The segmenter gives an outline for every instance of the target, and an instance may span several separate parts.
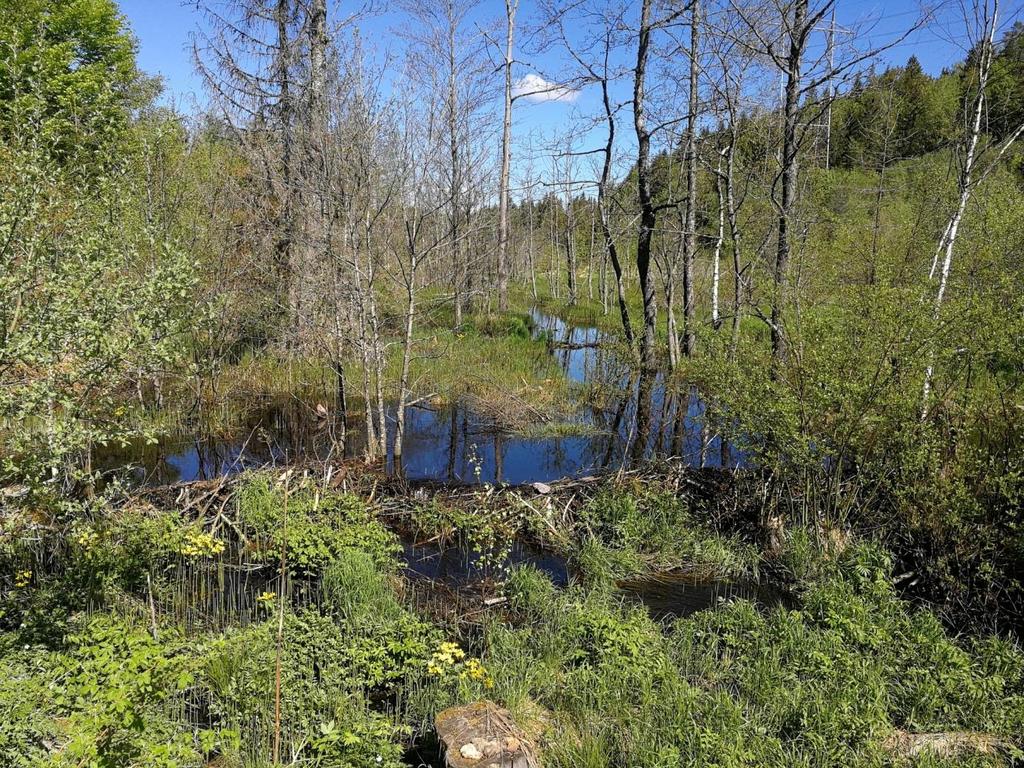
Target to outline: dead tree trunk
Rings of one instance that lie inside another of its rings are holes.
[[[694,266],[696,246],[697,166],[695,130],[698,107],[698,64],[700,5],[699,0],[691,0],[691,36],[689,56],[689,100],[685,141],[685,158],[687,186],[683,240],[683,333],[682,354],[691,358],[696,350],[696,318],[694,280]]]
[[[656,222],[656,214],[651,185],[650,144],[651,138],[647,123],[645,104],[645,87],[651,35],[651,10],[652,0],[642,0],[633,88],[633,105],[634,127],[637,140],[637,189],[640,207],[640,214],[637,241],[636,263],[643,304],[643,328],[641,340],[641,363],[644,369],[652,370],[656,367],[655,336],[657,317],[657,302],[654,282],[651,277],[650,271],[652,240]]]
[[[277,114],[281,139],[282,198],[280,204],[277,251],[279,264],[283,273],[283,291],[289,322],[294,324],[298,309],[295,305],[294,287],[297,276],[294,248],[296,231],[295,218],[295,208],[296,172],[293,142],[294,120],[291,87],[291,43],[289,25],[291,14],[291,0],[277,0],[274,12],[274,19],[277,35],[274,74],[278,95]]]
[[[783,313],[788,291],[788,265],[791,253],[791,224],[796,200],[799,144],[798,138],[799,100],[801,89],[801,67],[810,27],[806,22],[808,10],[808,0],[797,0],[794,6],[794,15],[788,38],[789,45],[785,63],[785,92],[783,118],[781,183],[781,197],[778,204],[777,245],[774,273],[774,287],[771,303],[771,337],[773,361],[776,365],[785,360],[787,353]]]
[[[615,279],[617,300],[625,338],[630,349],[634,349],[635,343],[626,297],[622,267],[609,218],[608,192],[611,181],[611,176],[615,135],[615,118],[609,94],[608,78],[607,74],[608,54],[606,49],[605,58],[605,70],[601,79],[602,99],[607,129],[606,139],[603,151],[603,162],[601,176],[599,183],[597,204],[599,221],[606,253],[611,264]]]
[[[502,143],[502,160],[500,178],[500,186],[497,269],[498,275],[498,308],[503,311],[507,309],[508,301],[508,261],[509,215],[512,105],[512,79],[514,28],[518,0],[505,0],[506,18],[506,41],[504,67],[505,82],[504,87],[504,109]]]
[[[717,162],[716,173],[716,183],[718,218],[718,224],[713,254],[712,277],[712,326],[717,332],[721,327],[722,323],[720,314],[719,301],[720,273],[721,252],[724,243],[725,227],[725,200],[726,196],[722,170],[722,153],[720,152]]]

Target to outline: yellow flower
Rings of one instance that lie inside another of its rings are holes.
[[[99,540],[99,534],[92,529],[86,528],[81,531],[76,538],[77,543],[86,550],[91,550]]]
[[[187,530],[184,535],[184,539],[179,548],[180,554],[190,557],[196,557],[218,555],[226,549],[226,543],[207,532],[192,530]]]
[[[428,672],[435,675],[439,675],[444,674],[445,670],[452,669],[459,665],[466,656],[465,652],[455,642],[442,642],[433,653],[428,665]]]
[[[453,666],[465,657],[465,653],[455,642],[443,642],[433,654],[432,658],[434,663]]]
[[[20,588],[28,586],[31,582],[32,574],[32,570],[20,570],[15,575],[14,583],[15,587]]]
[[[486,688],[492,688],[494,684],[485,667],[479,659],[473,658],[467,661],[462,672],[460,674],[460,679],[467,679],[482,682]]]
[[[276,594],[272,592],[265,591],[256,598],[260,603],[265,604],[269,604],[276,599]]]

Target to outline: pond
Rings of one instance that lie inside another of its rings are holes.
[[[578,575],[567,557],[519,538],[514,539],[506,551],[486,556],[473,548],[456,542],[440,543],[434,540],[420,540],[410,535],[402,535],[406,577],[415,583],[423,581],[450,589],[449,595],[455,595],[466,587],[478,603],[479,597],[475,588],[494,579],[498,581],[515,566],[530,566],[539,571],[558,588],[566,588]],[[682,618],[738,600],[750,601],[760,610],[795,604],[791,594],[774,585],[749,578],[729,579],[714,573],[669,571],[619,581],[616,585],[618,593],[626,601],[643,605],[657,622]]]
[[[706,434],[703,425],[704,404],[694,387],[667,387],[663,376],[638,377],[600,329],[569,325],[556,316],[531,310],[534,338],[545,339],[568,380],[580,388],[601,385],[601,403],[581,403],[569,418],[575,427],[570,434],[513,435],[460,402],[439,408],[424,403],[408,409],[401,472],[411,480],[524,484],[594,474],[656,456],[677,456],[693,466],[722,466],[721,439]],[[128,469],[135,484],[158,485],[216,477],[266,465],[279,465],[306,458],[323,459],[339,458],[336,425],[317,412],[314,405],[293,399],[275,400],[269,398],[255,405],[248,403],[231,431],[206,432],[202,430],[168,435],[151,444],[140,443],[98,451],[93,461],[102,470]],[[362,454],[366,435],[360,432],[361,420],[350,419],[344,453],[347,458]],[[388,414],[392,440],[395,423],[393,405]],[[735,455],[725,460],[732,465],[743,458]]]
[[[748,600],[761,609],[768,609],[792,603],[792,599],[787,593],[767,583],[750,580],[729,580],[712,576],[672,572],[623,581],[617,584],[619,590],[626,598],[643,604],[655,620],[681,618],[734,600]]]

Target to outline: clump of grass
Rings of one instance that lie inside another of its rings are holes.
[[[694,514],[688,501],[669,491],[634,482],[608,485],[577,513],[577,527],[587,532],[578,553],[579,565],[584,574],[596,580],[622,579],[646,571],[682,569],[731,577],[756,575],[760,557],[754,547],[736,538],[727,537],[713,530]]]
[[[600,434],[601,430],[595,426],[579,420],[559,420],[532,424],[521,432],[524,436],[537,439],[550,438],[582,437]]]
[[[496,621],[487,627],[483,659],[494,676],[497,696],[517,708],[538,704],[549,712],[544,742],[546,764],[557,766],[717,765],[722,766],[872,766],[902,764],[886,741],[898,729],[914,732],[975,731],[998,735],[1015,755],[1015,740],[1024,728],[1024,654],[1009,642],[991,639],[959,642],[947,636],[933,615],[915,610],[893,594],[885,554],[873,546],[853,547],[803,586],[804,607],[761,610],[744,600],[678,620],[665,633],[640,610],[621,603],[606,587],[552,592],[539,583],[540,573],[514,573],[507,589],[519,619],[514,626]],[[919,757],[914,765],[1004,765],[1006,754]]]
[[[523,430],[572,409],[569,387],[556,361],[549,354],[543,341],[532,339],[529,316],[521,313],[478,313],[467,316],[461,327],[454,329],[445,312],[428,314],[416,329],[415,350],[411,373],[411,390],[421,396],[433,393],[433,404],[440,406],[466,400],[509,431]],[[217,403],[232,403],[237,414],[237,405],[258,396],[266,398],[297,397],[315,400],[331,400],[336,388],[336,375],[329,362],[315,357],[283,358],[264,351],[259,354],[244,354],[237,362],[223,369],[202,391],[207,409],[215,410]],[[401,345],[385,337],[386,357],[383,374],[387,383],[397,382],[401,357]],[[345,362],[345,376],[350,383],[362,381],[362,372],[356,359]],[[175,426],[174,416],[158,415],[161,425]]]
[[[569,385],[556,361],[549,355],[543,343],[518,334],[491,336],[473,330],[455,331],[445,329],[437,332],[421,342],[413,372],[414,390],[422,392],[436,392],[441,402],[470,401],[474,408],[492,417],[501,425],[516,431],[571,409]]]

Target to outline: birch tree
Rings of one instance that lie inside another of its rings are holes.
[[[934,254],[929,274],[929,280],[937,283],[933,307],[934,320],[938,321],[947,291],[953,262],[954,249],[964,214],[975,190],[998,164],[1007,151],[1024,131],[1024,123],[1020,124],[999,142],[983,144],[983,123],[993,61],[995,54],[995,36],[998,24],[999,0],[982,0],[969,6],[963,6],[965,27],[976,42],[976,58],[975,71],[967,73],[970,97],[965,100],[964,126],[957,154],[957,202],[949,218]],[[934,344],[929,353],[929,360],[925,370],[922,398],[922,417],[927,416],[934,371]]]

